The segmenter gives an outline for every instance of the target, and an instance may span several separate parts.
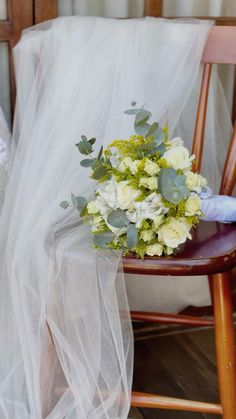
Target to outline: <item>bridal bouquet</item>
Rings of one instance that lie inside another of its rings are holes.
[[[193,161],[195,156],[190,154],[179,137],[173,139],[169,138],[167,127],[161,128],[157,122],[149,123],[152,114],[143,108],[137,108],[133,101],[132,108],[124,112],[135,117],[134,128],[136,133],[126,140],[114,140],[104,151],[102,146],[97,156],[93,158],[93,146],[97,139],[83,136],[77,146],[80,153],[87,156],[80,164],[84,167],[90,168],[92,177],[96,182],[93,200],[87,201],[84,197],[72,195],[72,203],[79,211],[83,221],[91,225],[95,248],[102,248],[121,249],[125,255],[130,251],[142,258],[146,255],[153,256],[170,255],[181,244],[191,237],[190,231],[199,221],[201,201],[200,194],[207,184],[206,179],[201,175],[191,171]],[[67,201],[62,201],[61,206],[66,208],[70,205]]]

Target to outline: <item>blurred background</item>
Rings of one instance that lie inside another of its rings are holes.
[[[144,16],[144,0],[0,0],[0,105],[3,109],[9,123],[11,123],[15,95],[13,69],[12,63],[11,50],[19,38],[22,29],[36,23],[56,16],[81,15],[94,15],[108,17],[124,18],[129,17],[140,17]],[[236,24],[236,0],[155,0],[150,2],[151,6],[155,8],[156,15],[167,17],[205,17],[216,18],[216,24]],[[221,67],[219,70],[227,98],[228,105],[231,113],[233,105],[234,85],[234,66]]]

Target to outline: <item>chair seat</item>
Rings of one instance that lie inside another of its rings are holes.
[[[145,257],[144,260],[139,259],[133,254],[129,254],[123,258],[123,265],[125,273],[132,273],[150,275],[203,275],[217,273],[231,270],[236,264],[236,223],[232,224],[226,224],[214,222],[208,222],[202,221],[196,228],[192,229],[192,240],[187,240],[174,255],[161,257]]]

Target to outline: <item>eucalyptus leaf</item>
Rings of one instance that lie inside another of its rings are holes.
[[[115,236],[114,237],[114,233],[107,231],[108,232],[95,233],[94,236],[94,244],[98,247],[103,248],[107,248],[109,243],[112,242]]]
[[[97,159],[98,160],[100,160],[102,156],[103,152],[103,146],[101,146],[101,147],[98,154]]]
[[[177,186],[184,185],[186,182],[186,176],[184,175],[178,175],[174,180],[174,184]]]
[[[81,212],[87,204],[87,199],[82,196],[75,196],[72,192],[71,197],[71,199],[73,206],[79,210],[79,212]]]
[[[149,142],[151,143],[141,144],[141,145],[137,147],[137,151],[140,152],[149,152],[154,153],[155,149],[155,144],[154,146],[153,142]]]
[[[98,180],[102,178],[107,172],[107,168],[105,166],[101,165],[101,166],[95,169],[91,177],[96,180]]]
[[[136,115],[137,114],[139,110],[135,109],[129,109],[123,112],[126,114],[129,115]]]
[[[145,136],[150,127],[150,124],[146,123],[141,123],[143,124],[137,124],[139,125],[135,124],[134,127],[135,131],[137,135]]]
[[[166,146],[163,144],[158,145],[160,146],[155,147],[154,151],[156,152],[154,153],[160,153],[161,157],[165,152],[166,150]]]
[[[69,206],[69,202],[65,201],[63,201],[60,203],[60,207],[64,209],[67,209]]]
[[[146,137],[155,136],[158,128],[159,126],[160,125],[156,122],[154,122],[150,127],[146,135]]]
[[[82,140],[87,141],[87,137],[85,135],[81,135]]]
[[[157,142],[159,142],[159,144],[163,142],[164,142],[165,138],[165,134],[162,128],[159,127],[158,126],[152,135],[156,138],[154,140]]]
[[[76,143],[76,145],[78,148],[81,154],[85,154],[87,155],[92,153],[93,151],[92,146],[89,141],[85,140],[80,141],[77,145]]]
[[[81,161],[80,164],[82,167],[92,167],[92,166],[94,163],[96,159],[85,159]]]
[[[148,111],[144,109],[139,109],[136,115],[135,121],[135,125],[138,125],[143,124],[148,121],[148,120],[151,116],[151,113]]]
[[[186,199],[189,195],[189,191],[185,183],[186,179],[184,175],[179,175],[175,169],[171,168],[164,168],[159,172],[158,181],[158,187],[160,192],[165,199],[170,202],[176,205],[180,203],[181,201]]]
[[[96,142],[96,138],[91,138],[90,140],[89,138],[89,143],[92,145]]]
[[[136,106],[136,101],[131,101],[131,106]]]
[[[122,228],[128,225],[129,223],[129,221],[126,215],[126,212],[120,209],[116,209],[118,210],[114,210],[108,215],[107,220],[110,225],[116,228]]]
[[[132,249],[137,245],[138,239],[138,230],[135,224],[129,224],[127,228],[127,245],[128,249]]]

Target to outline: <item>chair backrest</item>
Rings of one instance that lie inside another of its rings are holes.
[[[196,155],[196,159],[194,167],[194,171],[199,171],[201,167],[202,156],[204,143],[204,134],[206,117],[206,113],[212,64],[236,64],[236,27],[214,26],[211,30],[203,53],[202,60],[204,67],[200,94],[199,99],[196,121],[193,142],[192,152]],[[236,181],[236,125],[235,123],[233,134],[229,146],[224,167],[220,190],[221,194],[231,195]]]
[[[236,64],[236,22],[235,18],[216,18],[216,24],[220,25],[224,24],[227,25],[231,24],[233,26],[214,26],[211,30],[202,57],[202,62],[204,66],[196,120],[194,134],[192,151],[196,156],[194,167],[194,171],[200,171],[201,167],[202,157],[204,142],[204,136],[207,105],[212,64]],[[221,183],[220,192],[222,194],[231,195],[236,181],[236,122],[233,121],[235,125],[232,137],[229,146],[224,167]],[[149,16],[158,17],[163,16],[163,0],[144,0],[144,14]]]

